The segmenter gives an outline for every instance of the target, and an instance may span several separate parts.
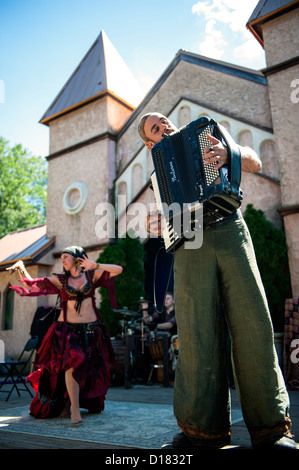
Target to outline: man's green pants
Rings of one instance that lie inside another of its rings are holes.
[[[257,445],[280,431],[286,431],[292,426],[288,416],[289,399],[278,363],[273,337],[273,330],[266,297],[258,269],[250,235],[244,220],[240,217],[204,231],[202,247],[198,249],[187,249],[182,245],[175,254],[175,305],[179,342],[179,358],[176,370],[174,397],[174,410],[179,426],[185,434],[199,438],[210,439],[230,436],[230,398],[227,374],[226,355],[227,327],[230,335],[232,347],[232,359],[236,384],[245,422],[250,433],[253,445]]]

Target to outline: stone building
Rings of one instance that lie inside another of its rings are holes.
[[[282,215],[287,239],[293,296],[299,298],[299,194],[296,188],[296,176],[299,170],[298,149],[298,135],[297,130],[299,119],[299,37],[298,33],[299,15],[299,1],[291,1],[260,1],[249,19],[247,26],[264,48],[267,67],[262,71],[268,82],[269,98],[274,136],[281,191],[281,201],[280,214]]]
[[[147,291],[152,289],[153,260],[160,246],[159,240],[151,239],[142,231],[143,215],[136,221],[136,215],[132,210],[140,202],[147,207],[154,202],[153,191],[149,188],[150,176],[153,168],[150,153],[142,143],[137,132],[137,122],[142,114],[157,110],[166,115],[179,127],[203,115],[211,116],[227,128],[236,142],[253,147],[262,159],[263,169],[260,174],[242,174],[242,187],[244,194],[243,211],[250,202],[279,227],[285,226],[289,248],[292,280],[294,295],[299,295],[298,250],[296,224],[298,213],[298,198],[296,188],[295,122],[291,116],[298,115],[298,104],[291,101],[290,96],[296,65],[294,44],[298,44],[298,37],[294,35],[292,48],[285,39],[284,30],[298,18],[298,2],[291,2],[277,9],[274,2],[264,2],[260,4],[271,4],[265,14],[261,8],[256,8],[248,24],[259,40],[263,41],[267,58],[267,70],[258,71],[212,59],[186,51],[180,50],[146,96],[142,97],[138,85],[103,31],[102,32],[40,121],[49,127],[50,138],[47,213],[47,225],[10,234],[0,240],[0,298],[1,324],[0,338],[4,340],[7,356],[15,356],[28,338],[31,321],[38,306],[53,304],[56,298],[22,298],[9,294],[8,285],[17,283],[17,276],[6,273],[5,268],[21,257],[33,278],[61,271],[59,257],[63,247],[74,244],[83,246],[94,261],[113,234],[99,230],[107,203],[113,203],[114,210],[112,224],[117,220],[118,235],[122,236],[132,223],[139,226],[147,255]],[[169,259],[164,259],[166,268],[159,280],[163,290]],[[294,10],[287,10],[290,4]]]

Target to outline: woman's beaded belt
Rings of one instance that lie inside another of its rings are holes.
[[[100,322],[96,321],[88,323],[71,323],[67,322],[67,326],[74,329],[84,329],[87,331],[91,331],[98,327],[100,327]]]

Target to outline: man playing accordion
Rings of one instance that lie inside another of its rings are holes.
[[[199,249],[185,249],[184,244],[174,251],[174,289],[180,353],[176,369],[174,396],[174,412],[181,432],[175,436],[172,443],[173,447],[208,447],[216,448],[229,444],[231,435],[230,410],[230,398],[226,362],[226,339],[227,327],[231,338],[236,387],[239,395],[243,416],[251,438],[252,447],[297,448],[290,431],[291,423],[289,415],[289,398],[279,366],[273,340],[273,330],[268,305],[249,232],[240,210],[222,219],[210,228],[203,226],[203,243]],[[164,138],[177,131],[176,127],[164,116],[159,113],[148,113],[139,120],[138,131],[146,146],[151,149]],[[209,135],[210,145],[205,151],[203,158],[205,164],[215,162],[217,170],[228,162],[228,150],[219,139]],[[240,147],[242,170],[255,173],[261,170],[261,163],[256,153],[249,147]],[[150,230],[157,236],[160,215],[157,210],[150,214]]]

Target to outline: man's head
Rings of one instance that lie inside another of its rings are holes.
[[[164,136],[163,134],[169,135],[178,130],[177,129],[172,122],[168,120],[165,116],[159,113],[155,112],[153,113],[149,113],[142,116],[139,122],[138,127],[138,131],[146,146],[151,150],[155,144],[161,141]]]
[[[173,294],[169,292],[167,292],[165,296],[164,302],[164,306],[168,309],[172,309],[174,306],[174,301]]]

